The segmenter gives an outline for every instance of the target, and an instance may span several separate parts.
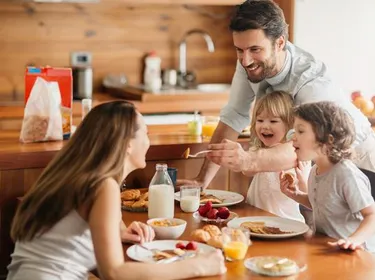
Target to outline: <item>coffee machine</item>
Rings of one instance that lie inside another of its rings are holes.
[[[91,99],[93,91],[93,71],[91,66],[92,60],[92,55],[90,52],[86,52],[82,51],[83,52],[71,52],[71,63],[73,78],[73,98],[78,100],[85,99]]]

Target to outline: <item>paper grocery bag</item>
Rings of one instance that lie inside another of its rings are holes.
[[[63,139],[62,117],[61,112],[61,97],[58,84],[57,82],[48,82],[41,77],[37,77],[31,91],[25,107],[24,116],[20,137],[20,141],[26,143],[59,140]]]

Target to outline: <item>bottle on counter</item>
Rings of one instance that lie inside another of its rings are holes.
[[[188,124],[188,129],[189,135],[196,136],[200,136],[202,133],[202,123],[200,115],[199,116],[198,111],[195,111],[193,120],[189,121]]]
[[[156,92],[160,91],[162,83],[161,76],[161,58],[157,56],[156,52],[152,51],[146,56],[145,61],[144,80],[145,90],[151,92]]]
[[[167,164],[156,164],[156,171],[151,181],[149,186],[148,211],[148,218],[174,218],[174,187],[171,179],[167,171]]]

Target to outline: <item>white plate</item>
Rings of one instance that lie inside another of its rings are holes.
[[[279,234],[262,234],[254,233],[250,232],[251,236],[263,238],[274,239],[287,238],[300,235],[305,233],[310,229],[307,225],[301,222],[289,219],[279,217],[267,216],[256,216],[252,217],[248,217],[236,218],[228,222],[227,227],[239,227],[244,222],[265,222],[265,226],[277,227],[281,229],[279,230],[291,232],[293,233]]]
[[[193,213],[193,217],[198,220],[213,224],[219,224],[226,223],[235,218],[238,217],[238,214],[234,212],[230,211],[230,216],[226,219],[216,218],[218,219],[208,219],[210,218],[200,216],[199,212],[197,211]]]
[[[295,267],[289,271],[277,272],[272,272],[265,270],[264,270],[257,265],[258,261],[263,261],[271,258],[274,259],[285,259],[282,257],[264,256],[260,256],[258,257],[253,257],[245,260],[244,263],[245,267],[254,272],[258,274],[277,277],[294,275],[295,274],[305,271],[308,267],[306,265],[300,266],[296,263]]]
[[[234,205],[240,203],[244,200],[244,196],[238,193],[228,191],[220,190],[207,189],[203,191],[207,194],[211,194],[217,197],[218,198],[223,200],[223,203],[217,204],[212,204],[213,207],[218,207],[229,206]],[[176,192],[175,195],[175,200],[180,201],[180,192]],[[205,205],[203,204],[205,203],[201,204],[199,205]]]
[[[132,246],[128,248],[126,252],[127,256],[134,260],[142,262],[155,262],[153,258],[153,255],[151,251],[146,250],[141,247],[136,245],[132,245]],[[146,247],[150,249],[157,249],[162,251],[165,250],[172,250],[176,248],[176,244],[180,242],[182,242],[185,244],[189,243],[189,241],[173,240],[160,240],[158,241],[154,241],[142,244]],[[201,243],[196,242],[198,246],[198,250],[201,252],[207,252],[211,251],[216,250],[214,247]]]

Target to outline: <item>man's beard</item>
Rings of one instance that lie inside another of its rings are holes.
[[[259,65],[259,68],[254,71],[256,71],[260,68],[262,69],[261,73],[257,75],[249,75],[248,71],[247,69],[252,68],[254,64],[254,63],[248,66],[244,67],[247,71],[248,79],[250,82],[254,83],[258,83],[264,80],[264,79],[272,77],[273,75],[274,70],[276,66],[276,59],[275,52],[273,52],[269,58],[263,62],[259,63],[255,63]]]

